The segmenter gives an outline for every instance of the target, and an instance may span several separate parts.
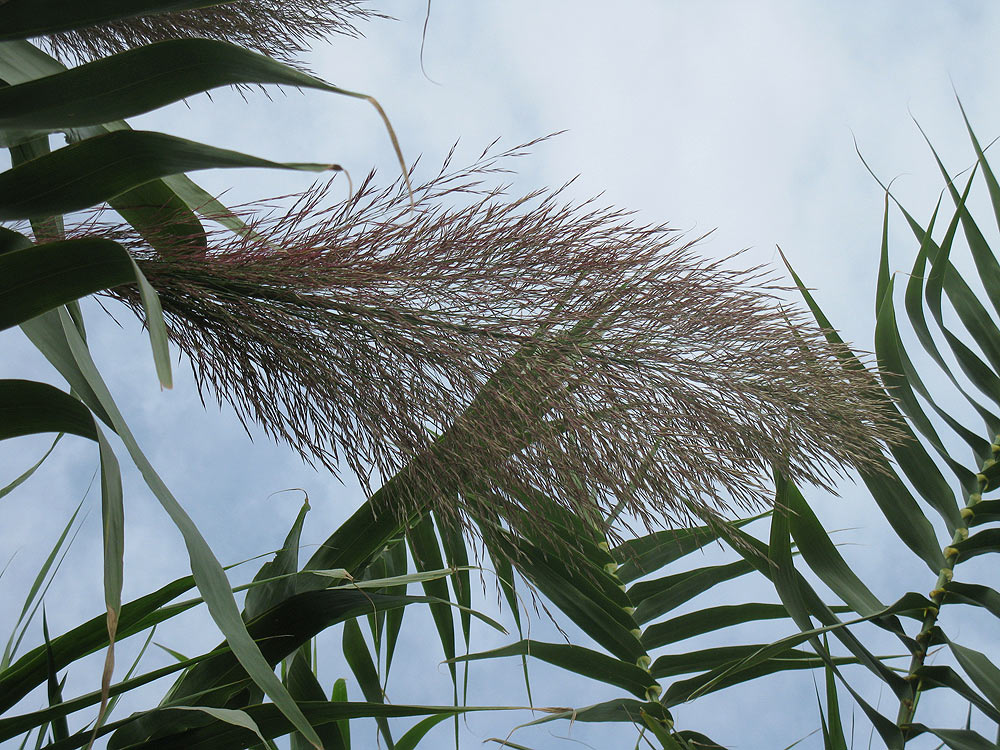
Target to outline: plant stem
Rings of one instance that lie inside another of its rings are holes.
[[[916,637],[917,647],[912,656],[906,679],[908,686],[907,694],[901,699],[896,724],[903,731],[904,743],[909,739],[909,726],[913,721],[923,683],[917,673],[923,666],[932,635],[947,591],[945,587],[952,580],[955,566],[958,562],[959,551],[953,546],[969,538],[968,521],[974,514],[974,507],[982,501],[982,494],[988,487],[988,479],[981,473],[977,473],[977,490],[970,494],[961,514],[964,524],[956,529],[949,545],[943,550],[946,563],[940,572],[934,588],[929,594],[933,606],[926,609],[919,634]],[[981,463],[980,472],[984,472],[997,462],[995,458],[988,458]],[[1000,435],[996,435],[991,446],[993,456],[1000,453]]]

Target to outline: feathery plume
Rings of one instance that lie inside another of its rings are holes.
[[[323,40],[331,34],[359,36],[357,23],[385,15],[370,10],[359,0],[235,0],[198,9],[135,17],[43,37],[39,40],[51,53],[62,59],[88,61],[137,47],[169,39],[197,37],[232,42],[285,62],[291,62],[299,54],[308,50],[310,41]]]
[[[186,250],[157,255],[133,237],[134,255],[160,296],[173,340],[189,356],[200,388],[231,404],[243,420],[294,446],[305,459],[337,471],[342,460],[370,488],[407,467],[408,494],[401,515],[430,504],[448,520],[489,526],[500,516],[509,528],[537,532],[547,524],[532,507],[538,492],[599,525],[615,507],[653,527],[715,517],[737,506],[756,509],[770,500],[765,478],[776,466],[792,480],[828,486],[851,468],[874,468],[885,443],[899,438],[879,383],[869,371],[845,369],[838,350],[804,314],[782,302],[770,278],[759,269],[733,270],[730,260],[705,260],[673,229],[634,223],[623,211],[563,202],[561,189],[512,199],[494,177],[521,147],[497,155],[488,149],[472,167],[451,171],[450,156],[440,173],[415,189],[415,210],[400,182],[379,191],[371,174],[349,200],[323,208],[326,188],[306,192],[278,218],[255,218],[244,235],[212,235],[208,254]],[[125,286],[111,292],[142,314],[135,291]]]

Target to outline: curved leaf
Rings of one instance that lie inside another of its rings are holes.
[[[960,559],[964,560],[982,554],[993,552],[1000,552],[1000,529],[994,528],[980,531],[966,539],[951,546],[958,550],[960,554]]]
[[[136,282],[132,259],[124,248],[115,242],[102,238],[86,238],[34,245],[0,255],[0,331],[28,320],[68,302],[104,289]]]
[[[521,640],[516,643],[487,651],[458,657],[452,661],[465,662],[513,656],[530,656],[579,675],[621,688],[641,698],[645,696],[647,690],[656,683],[649,673],[639,667],[585,647],[569,644],[550,643],[531,640]]]
[[[723,666],[740,664],[767,648],[767,644],[747,644],[732,646],[721,646],[687,653],[663,655],[654,661],[651,668],[652,675],[658,679],[702,671],[713,670]],[[794,662],[809,662],[810,668],[822,666],[823,662],[811,653],[786,646],[782,648],[772,650],[772,655],[767,660],[779,661],[791,666]]]
[[[612,550],[612,557],[622,562],[616,574],[622,582],[628,584],[643,576],[654,572],[690,553],[718,540],[719,536],[718,531],[708,526],[659,531],[639,538],[625,541]],[[752,517],[731,522],[732,527],[739,528],[769,515],[770,511]]]
[[[126,130],[117,130],[71,144],[63,148],[0,173],[0,221],[68,213],[95,206],[152,180],[169,175],[214,168],[259,167],[314,171],[327,171],[336,165],[318,164],[279,163],[155,132]]]
[[[687,602],[718,584],[752,572],[754,568],[743,559],[731,563],[700,568],[649,581],[643,581],[632,586],[628,591],[629,596],[635,603],[634,617],[637,623],[643,624]]]
[[[47,384],[28,380],[6,379],[0,381],[0,440],[32,434],[52,432],[73,434],[97,440],[97,431],[93,416],[83,403],[69,394]]]
[[[948,601],[953,600],[968,604],[982,607],[1000,619],[1000,592],[988,587],[976,584],[963,583],[956,581],[945,583],[944,588],[948,593]]]
[[[165,619],[167,615],[162,608],[166,603],[194,587],[193,577],[187,576],[170,583],[156,591],[123,605],[119,617],[118,635],[120,639],[145,630],[158,622],[158,615]],[[45,680],[47,654],[45,648],[39,646],[23,656],[7,669],[0,673],[0,711],[7,711],[34,688]],[[52,656],[58,671],[71,663],[108,645],[106,614],[102,613],[53,640],[51,644]],[[8,735],[0,728],[0,742],[23,731]],[[7,719],[0,719],[0,727],[5,727]],[[182,611],[179,607],[172,614]]]
[[[383,693],[377,669],[356,619],[350,619],[345,622],[343,638],[343,652],[346,660],[358,682],[366,699],[371,703],[383,703]],[[377,719],[380,732],[390,750],[395,747],[388,723],[384,718]]]
[[[966,729],[951,729],[929,728],[922,724],[910,724],[911,728],[932,734],[942,741],[953,750],[996,750],[997,742],[992,742],[974,731]]]
[[[832,542],[800,491],[789,482],[784,498],[789,510],[789,526],[790,532],[804,560],[826,585],[857,613],[863,616],[873,615],[886,608],[848,565]]]
[[[992,721],[1000,723],[1000,711],[968,685],[955,670],[947,666],[929,666],[925,665],[915,670],[915,674],[921,679],[921,691],[941,687],[949,689],[969,702],[989,717]]]
[[[664,622],[655,623],[646,628],[642,636],[642,641],[646,648],[650,650],[702,634],[745,623],[790,617],[787,611],[781,604],[747,603],[735,605],[725,605],[712,607],[681,615]],[[834,608],[844,612],[848,608]]]
[[[0,6],[0,40],[10,40],[23,39],[135,16],[178,11],[219,4],[225,0],[94,0],[83,4],[70,0],[9,0]]]
[[[206,39],[174,39],[123,52],[48,76],[0,89],[0,131],[48,132],[101,124],[140,115],[213,88],[241,84],[280,84],[318,89],[341,94],[351,93],[267,57],[226,42]]]

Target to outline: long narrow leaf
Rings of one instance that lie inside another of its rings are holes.
[[[226,42],[204,39],[174,39],[127,51],[58,73],[0,90],[0,130],[44,132],[102,124],[143,114],[199,93],[223,86],[246,84],[277,84],[318,89],[339,94],[351,93],[267,57]]]
[[[522,655],[534,657],[565,670],[624,689],[640,698],[645,697],[647,690],[656,683],[648,672],[636,666],[584,647],[570,644],[549,643],[531,640],[522,640],[515,643],[488,651],[457,657],[454,661],[465,662]]]
[[[157,178],[190,171],[217,168],[258,167],[326,172],[333,167],[329,164],[280,163],[151,131],[116,130],[103,135],[77,142],[44,156],[0,173],[0,221],[68,213],[92,207]]]

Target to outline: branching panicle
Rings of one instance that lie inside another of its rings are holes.
[[[622,211],[564,203],[559,190],[515,199],[485,181],[503,168],[502,156],[487,154],[469,170],[443,171],[417,189],[415,211],[400,184],[378,191],[370,175],[350,201],[323,208],[325,189],[310,191],[280,218],[251,220],[251,233],[210,237],[211,252],[154,253],[133,242],[141,268],[160,294],[174,340],[191,359],[199,385],[232,404],[241,417],[294,446],[306,460],[337,470],[341,460],[366,482],[372,473],[387,479],[405,467],[412,496],[401,514],[431,500],[438,511],[456,521],[490,523],[499,514],[508,526],[536,532],[542,524],[529,499],[540,492],[587,518],[603,518],[621,501],[629,515],[654,526],[711,517],[732,507],[759,508],[769,497],[763,478],[776,466],[794,481],[825,485],[850,468],[872,468],[886,441],[897,439],[878,380],[865,370],[845,369],[821,331],[781,302],[760,269],[734,270],[724,261],[703,260],[673,229],[636,224]],[[134,292],[123,287],[114,293],[139,310]]]
[[[169,39],[198,37],[231,42],[286,62],[309,49],[309,42],[322,40],[333,34],[357,36],[359,22],[385,16],[366,8],[361,0],[235,0],[222,4],[191,10],[136,17],[48,36],[40,40],[57,58],[88,61],[144,45]]]

